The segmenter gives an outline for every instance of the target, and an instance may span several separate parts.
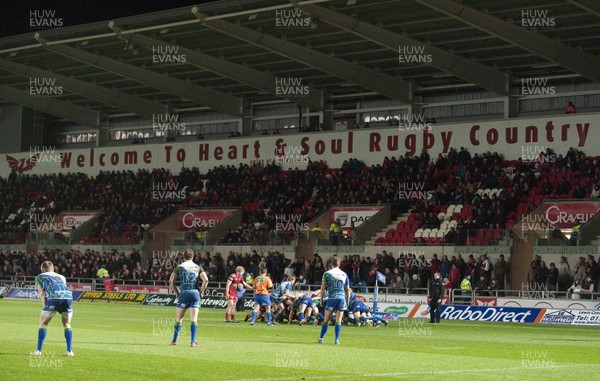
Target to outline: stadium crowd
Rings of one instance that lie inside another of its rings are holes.
[[[179,207],[243,207],[245,223],[237,229],[228,232],[223,239],[224,243],[264,244],[265,240],[273,239],[278,215],[300,215],[302,224],[336,204],[390,204],[394,217],[409,210],[421,210],[418,222],[419,228],[437,228],[440,223],[433,210],[437,204],[463,204],[469,209],[468,218],[460,221],[455,232],[444,240],[449,243],[464,244],[466,236],[481,228],[505,228],[510,214],[520,203],[530,201],[523,213],[534,208],[542,199],[600,197],[600,167],[597,160],[572,147],[564,157],[546,149],[533,158],[507,161],[497,153],[471,154],[464,148],[451,148],[447,155],[440,155],[433,161],[425,150],[419,155],[386,158],[382,164],[368,166],[356,159],[347,160],[339,169],[329,168],[324,161],[309,162],[306,170],[293,169],[283,170],[274,164],[260,165],[221,166],[201,174],[197,168],[184,168],[176,175],[162,169],[151,170],[100,172],[95,178],[84,174],[34,175],[18,175],[14,172],[7,178],[0,178],[0,200],[2,207],[0,218],[0,239],[2,234],[29,231],[28,217],[32,212],[56,213],[69,210],[99,210],[103,211],[87,243],[108,243],[110,237],[124,235],[136,243],[141,238],[144,228],[161,221]],[[404,199],[398,195],[399,184],[419,184],[422,190],[431,193],[431,198]],[[502,188],[498,195],[478,194],[477,189]],[[289,235],[281,240],[289,242]]]
[[[431,258],[411,253],[400,253],[396,258],[384,250],[373,258],[356,255],[342,256],[340,269],[347,273],[351,284],[359,289],[374,286],[377,271],[386,276],[386,286],[392,288],[391,292],[403,292],[409,290],[426,288],[434,272],[439,271],[442,278],[446,278],[447,288],[458,289],[464,286],[463,280],[467,279],[471,289],[486,292],[506,289],[511,267],[502,255],[493,263],[485,253],[477,258],[472,255],[465,259],[459,254],[450,257],[443,255],[440,259],[436,253]],[[38,275],[40,263],[48,260],[53,262],[58,272],[69,278],[98,278],[100,269],[105,269],[112,279],[138,281],[148,284],[152,281],[165,285],[174,268],[184,260],[182,254],[178,253],[166,258],[155,257],[143,263],[141,255],[136,249],[130,253],[86,251],[46,249],[33,253],[27,253],[0,249],[0,277],[14,276],[21,277]],[[311,258],[297,258],[292,261],[277,251],[260,254],[254,251],[243,255],[231,252],[225,259],[220,253],[198,253],[193,260],[204,268],[211,282],[224,282],[237,266],[243,266],[249,275],[256,276],[264,266],[277,284],[285,277],[295,276],[294,288],[300,290],[307,289],[309,285],[320,285],[326,262],[317,252]],[[528,271],[529,289],[533,291],[568,291],[572,286],[584,291],[597,292],[600,273],[600,257],[597,262],[592,255],[578,258],[572,270],[566,257],[562,257],[558,266],[553,263],[548,266],[538,255],[532,263]],[[424,290],[414,290],[418,293]]]

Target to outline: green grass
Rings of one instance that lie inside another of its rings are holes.
[[[74,304],[73,332],[75,358],[67,358],[62,328],[58,315],[51,321],[41,359],[28,356],[35,349],[40,306],[39,302],[8,300],[0,300],[0,380],[251,380],[363,380],[371,378],[382,380],[430,380],[453,379],[500,380],[545,380],[598,379],[600,370],[598,351],[600,340],[600,328],[444,321],[439,325],[431,326],[415,319],[393,322],[387,327],[342,327],[341,345],[333,346],[334,333],[331,327],[322,346],[316,343],[320,328],[311,326],[283,325],[268,327],[262,322],[253,327],[247,323],[223,324],[224,310],[204,309],[200,311],[198,348],[189,348],[189,322],[185,321],[178,347],[170,346],[174,308],[115,305]]]

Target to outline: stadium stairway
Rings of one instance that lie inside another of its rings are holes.
[[[388,231],[392,230],[396,230],[397,225],[402,221],[407,222],[409,217],[411,213],[404,213],[401,215],[395,220],[390,223],[389,225],[382,229],[377,233],[369,240],[365,241],[365,245],[369,245],[371,246],[375,245],[376,242],[378,238],[385,238]]]

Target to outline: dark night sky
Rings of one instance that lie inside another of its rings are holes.
[[[1,0],[0,5],[0,13],[2,17],[0,24],[0,38],[15,35],[33,32],[29,25],[30,19],[30,10],[56,10],[56,17],[62,18],[65,27],[101,21],[106,21],[123,17],[199,4],[214,2],[218,0]]]

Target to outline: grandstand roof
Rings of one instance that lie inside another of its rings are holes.
[[[274,0],[247,0],[242,7],[238,0],[223,0],[206,4],[117,19],[111,26],[105,21],[77,26],[45,30],[0,39],[0,105],[19,103],[53,113],[66,103],[99,111],[101,117],[130,113],[150,119],[152,114],[195,107],[207,107],[235,116],[245,116],[248,102],[270,102],[284,98],[276,87],[275,78],[298,78],[311,89],[309,96],[293,100],[314,110],[336,108],[373,96],[384,96],[407,103],[419,102],[419,94],[453,92],[479,88],[498,94],[511,94],[521,78],[542,77],[567,82],[600,81],[600,4],[593,0],[464,0],[460,3],[450,0],[323,0],[302,1]],[[29,96],[30,77],[56,76],[66,89],[60,103],[43,103],[45,98]],[[431,62],[415,66],[400,61],[400,54],[431,55]],[[64,106],[61,117],[81,116],[84,109]],[[164,59],[171,60],[179,54],[184,54],[186,63],[164,64]],[[177,51],[165,49],[164,43],[179,46]],[[294,9],[302,9],[305,13],[299,16]]]

